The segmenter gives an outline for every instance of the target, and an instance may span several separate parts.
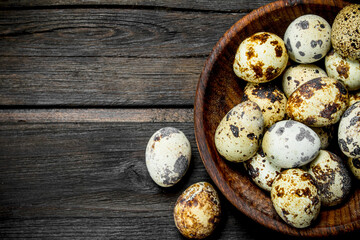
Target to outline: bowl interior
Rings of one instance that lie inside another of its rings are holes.
[[[236,51],[242,40],[257,32],[265,31],[274,33],[283,38],[286,28],[295,18],[307,14],[316,14],[326,19],[331,25],[337,13],[348,3],[340,1],[317,1],[313,0],[289,1],[274,2],[256,10],[247,15],[232,26],[217,43],[206,62],[199,80],[195,101],[194,119],[196,140],[202,160],[209,174],[217,186],[232,204],[245,214],[259,223],[274,230],[292,235],[303,236],[328,236],[360,229],[360,208],[359,204],[360,192],[358,187],[354,187],[351,197],[345,204],[333,209],[322,209],[316,223],[307,229],[295,229],[284,223],[276,213],[273,207],[268,193],[256,186],[248,177],[243,168],[242,164],[234,164],[225,160],[218,154],[214,142],[214,133],[219,123],[229,110],[240,102],[246,82],[238,78],[234,73],[232,67]]]

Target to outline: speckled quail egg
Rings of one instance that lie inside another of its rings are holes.
[[[319,16],[312,14],[308,14],[299,17],[292,22],[288,27],[285,33],[284,38],[285,43],[290,57],[293,61],[300,63],[312,63],[317,61],[324,57],[331,48],[331,43],[330,39],[331,33],[331,27],[327,21],[323,18]]]
[[[235,162],[241,162],[249,159],[254,155],[255,155],[259,147],[259,142],[262,136],[264,127],[264,119],[260,107],[255,103],[251,101],[245,101],[232,108],[223,118],[217,128],[215,134],[215,145],[219,153],[227,160]]]
[[[334,125],[331,125],[327,127],[311,127],[312,130],[319,136],[321,144],[320,149],[324,149],[328,148],[332,140],[333,140],[334,134],[333,134],[335,130],[334,127]]]
[[[318,77],[327,77],[327,75],[325,71],[321,68],[316,65],[312,64],[301,64],[297,65],[293,65],[286,69],[286,70],[283,75],[282,82],[282,87],[286,97],[289,97],[299,86],[308,81]]]
[[[350,92],[349,95],[349,106],[353,105],[355,102],[360,101],[360,91],[356,92]]]
[[[261,149],[260,149],[257,154],[247,161],[244,162],[244,166],[253,182],[258,186],[263,189],[270,192],[272,184],[277,175],[283,170],[279,167],[273,164],[269,161],[267,159],[265,155]]]
[[[280,88],[275,85],[271,83],[261,83],[263,84],[255,83],[247,83],[244,89],[243,101],[249,100],[254,102],[259,105],[263,115],[264,119],[265,128],[266,128],[272,125],[276,122],[284,119],[286,111],[286,105],[287,99],[285,95]]]
[[[355,176],[359,181],[360,179],[360,158],[348,158],[347,163],[351,172],[352,172],[353,176]]]
[[[345,162],[339,157],[333,153],[325,150],[320,150],[318,156],[310,163],[308,173],[314,178],[317,187],[320,193],[320,197],[322,206],[335,206],[340,204],[346,200],[350,193],[351,189],[351,176],[349,172],[346,167]]]
[[[149,174],[156,184],[163,187],[170,187],[177,183],[186,173],[190,163],[191,157],[191,146],[189,141],[183,132],[173,127],[164,127],[154,133],[148,142],[146,149],[146,164]]]
[[[356,60],[351,60],[347,58],[342,58],[336,51],[332,50],[325,56],[325,66],[328,76],[342,81],[345,85],[349,91],[352,91],[360,89],[360,62]]]
[[[221,209],[220,201],[217,192],[210,183],[204,182],[199,182],[190,186],[181,194],[177,200],[173,213],[176,226],[182,235],[188,238],[202,239],[208,236],[213,232],[220,221]]]
[[[332,25],[331,40],[333,48],[342,56],[354,60],[360,60],[360,4],[352,4],[343,8],[337,15]]]
[[[355,158],[360,158],[360,102],[356,102],[348,108],[342,116],[339,124],[338,131],[338,143],[342,152],[348,157]]]
[[[276,166],[283,168],[291,168],[303,166],[313,160],[317,155],[320,149],[320,140],[317,134],[310,128],[302,123],[291,120],[284,120],[278,122],[273,125],[265,132],[262,143],[262,148],[269,161]]]
[[[288,99],[286,110],[287,115],[292,119],[303,123],[312,127],[322,127],[331,125],[337,123],[348,106],[348,92],[345,86],[339,81],[335,79],[327,77],[321,77],[308,81],[295,90]]]
[[[305,228],[311,225],[316,219],[319,214],[321,206],[321,202],[318,190],[310,174],[303,170],[296,168],[283,171],[275,180],[273,183],[271,191],[271,200],[276,211],[283,220],[290,225],[297,228]]]
[[[247,81],[258,83],[268,82],[274,79],[280,75],[286,67],[288,60],[288,56],[284,42],[280,37],[272,33],[266,32],[258,32],[244,40],[240,45],[236,53],[233,68],[234,71],[237,76]]]

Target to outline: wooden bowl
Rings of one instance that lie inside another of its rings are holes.
[[[224,35],[215,46],[205,64],[198,83],[195,100],[194,119],[196,140],[201,157],[207,171],[214,182],[226,198],[238,209],[250,218],[271,229],[290,235],[320,237],[355,231],[360,229],[360,191],[358,186],[359,182],[355,181],[351,196],[344,204],[335,208],[322,208],[316,223],[305,229],[296,229],[286,224],[277,214],[272,205],[269,194],[255,185],[244,170],[242,164],[236,164],[226,161],[218,154],[214,142],[214,133],[220,121],[231,108],[241,102],[244,87],[246,83],[235,75],[232,68],[235,54],[239,45],[244,39],[257,32],[264,31],[272,32],[283,38],[287,26],[296,18],[302,15],[311,13],[322,16],[331,24],[339,11],[349,3],[341,1],[311,0],[289,0],[273,2],[253,11],[234,24]]]

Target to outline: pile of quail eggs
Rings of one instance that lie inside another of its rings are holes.
[[[304,228],[310,226],[318,216],[321,207],[335,207],[345,202],[350,195],[353,176],[360,180],[360,100],[359,96],[360,80],[360,4],[352,4],[342,9],[336,17],[332,26],[322,17],[312,14],[304,15],[294,20],[287,28],[283,39],[271,32],[258,32],[247,38],[241,43],[236,53],[233,68],[236,75],[247,82],[244,91],[242,102],[231,109],[222,119],[215,132],[215,143],[218,153],[229,161],[242,163],[255,184],[269,193],[275,210],[286,223],[297,228]],[[338,141],[339,150],[336,155],[334,146],[330,144],[333,139]],[[282,80],[280,84],[273,83],[276,78]]]
[[[226,160],[243,164],[253,182],[269,194],[275,210],[284,221],[293,227],[302,228],[310,226],[318,216],[321,207],[333,207],[342,204],[349,197],[353,176],[360,180],[360,90],[360,4],[352,4],[342,9],[336,17],[332,26],[322,17],[310,14],[299,17],[288,26],[283,39],[271,32],[258,32],[243,41],[236,52],[233,68],[236,75],[247,82],[244,91],[242,102],[234,107],[226,114],[217,127],[214,138],[217,151]],[[149,141],[146,150],[146,165],[152,179],[161,187],[171,187],[181,180],[187,171],[191,158],[191,145],[184,133],[174,127],[166,127],[155,132]],[[221,207],[218,194],[212,185],[206,182],[199,182],[188,187],[178,198],[173,211],[175,225],[186,238],[205,238],[212,233],[220,220]],[[341,156],[334,153],[330,144],[333,139],[337,140]],[[282,79],[281,84],[275,84],[273,79]],[[347,157],[346,162],[340,157]]]

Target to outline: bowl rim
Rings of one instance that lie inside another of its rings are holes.
[[[241,18],[236,22],[226,31],[213,48],[211,52],[206,60],[199,78],[196,90],[196,94],[194,104],[194,124],[195,138],[199,153],[206,170],[215,184],[229,202],[249,218],[262,225],[275,231],[294,236],[302,236],[321,237],[335,235],[360,229],[360,220],[352,222],[343,225],[339,225],[328,227],[319,227],[315,229],[313,228],[297,229],[292,227],[284,222],[279,225],[288,226],[285,228],[274,223],[274,219],[257,210],[250,207],[242,200],[238,199],[233,189],[227,184],[222,185],[221,182],[226,182],[225,178],[220,174],[214,174],[218,171],[211,157],[209,144],[209,140],[206,138],[204,130],[204,118],[202,110],[204,107],[206,87],[210,76],[211,71],[217,59],[224,50],[229,41],[237,34],[237,29],[242,29],[249,22],[253,22],[256,18],[267,15],[269,11],[278,10],[285,7],[290,7],[298,5],[315,4],[321,6],[336,6],[336,3],[341,3],[345,5],[352,3],[340,0],[324,2],[313,0],[278,0],[255,9]],[[262,218],[255,218],[256,214],[261,214]],[[203,138],[203,142],[199,141]]]

